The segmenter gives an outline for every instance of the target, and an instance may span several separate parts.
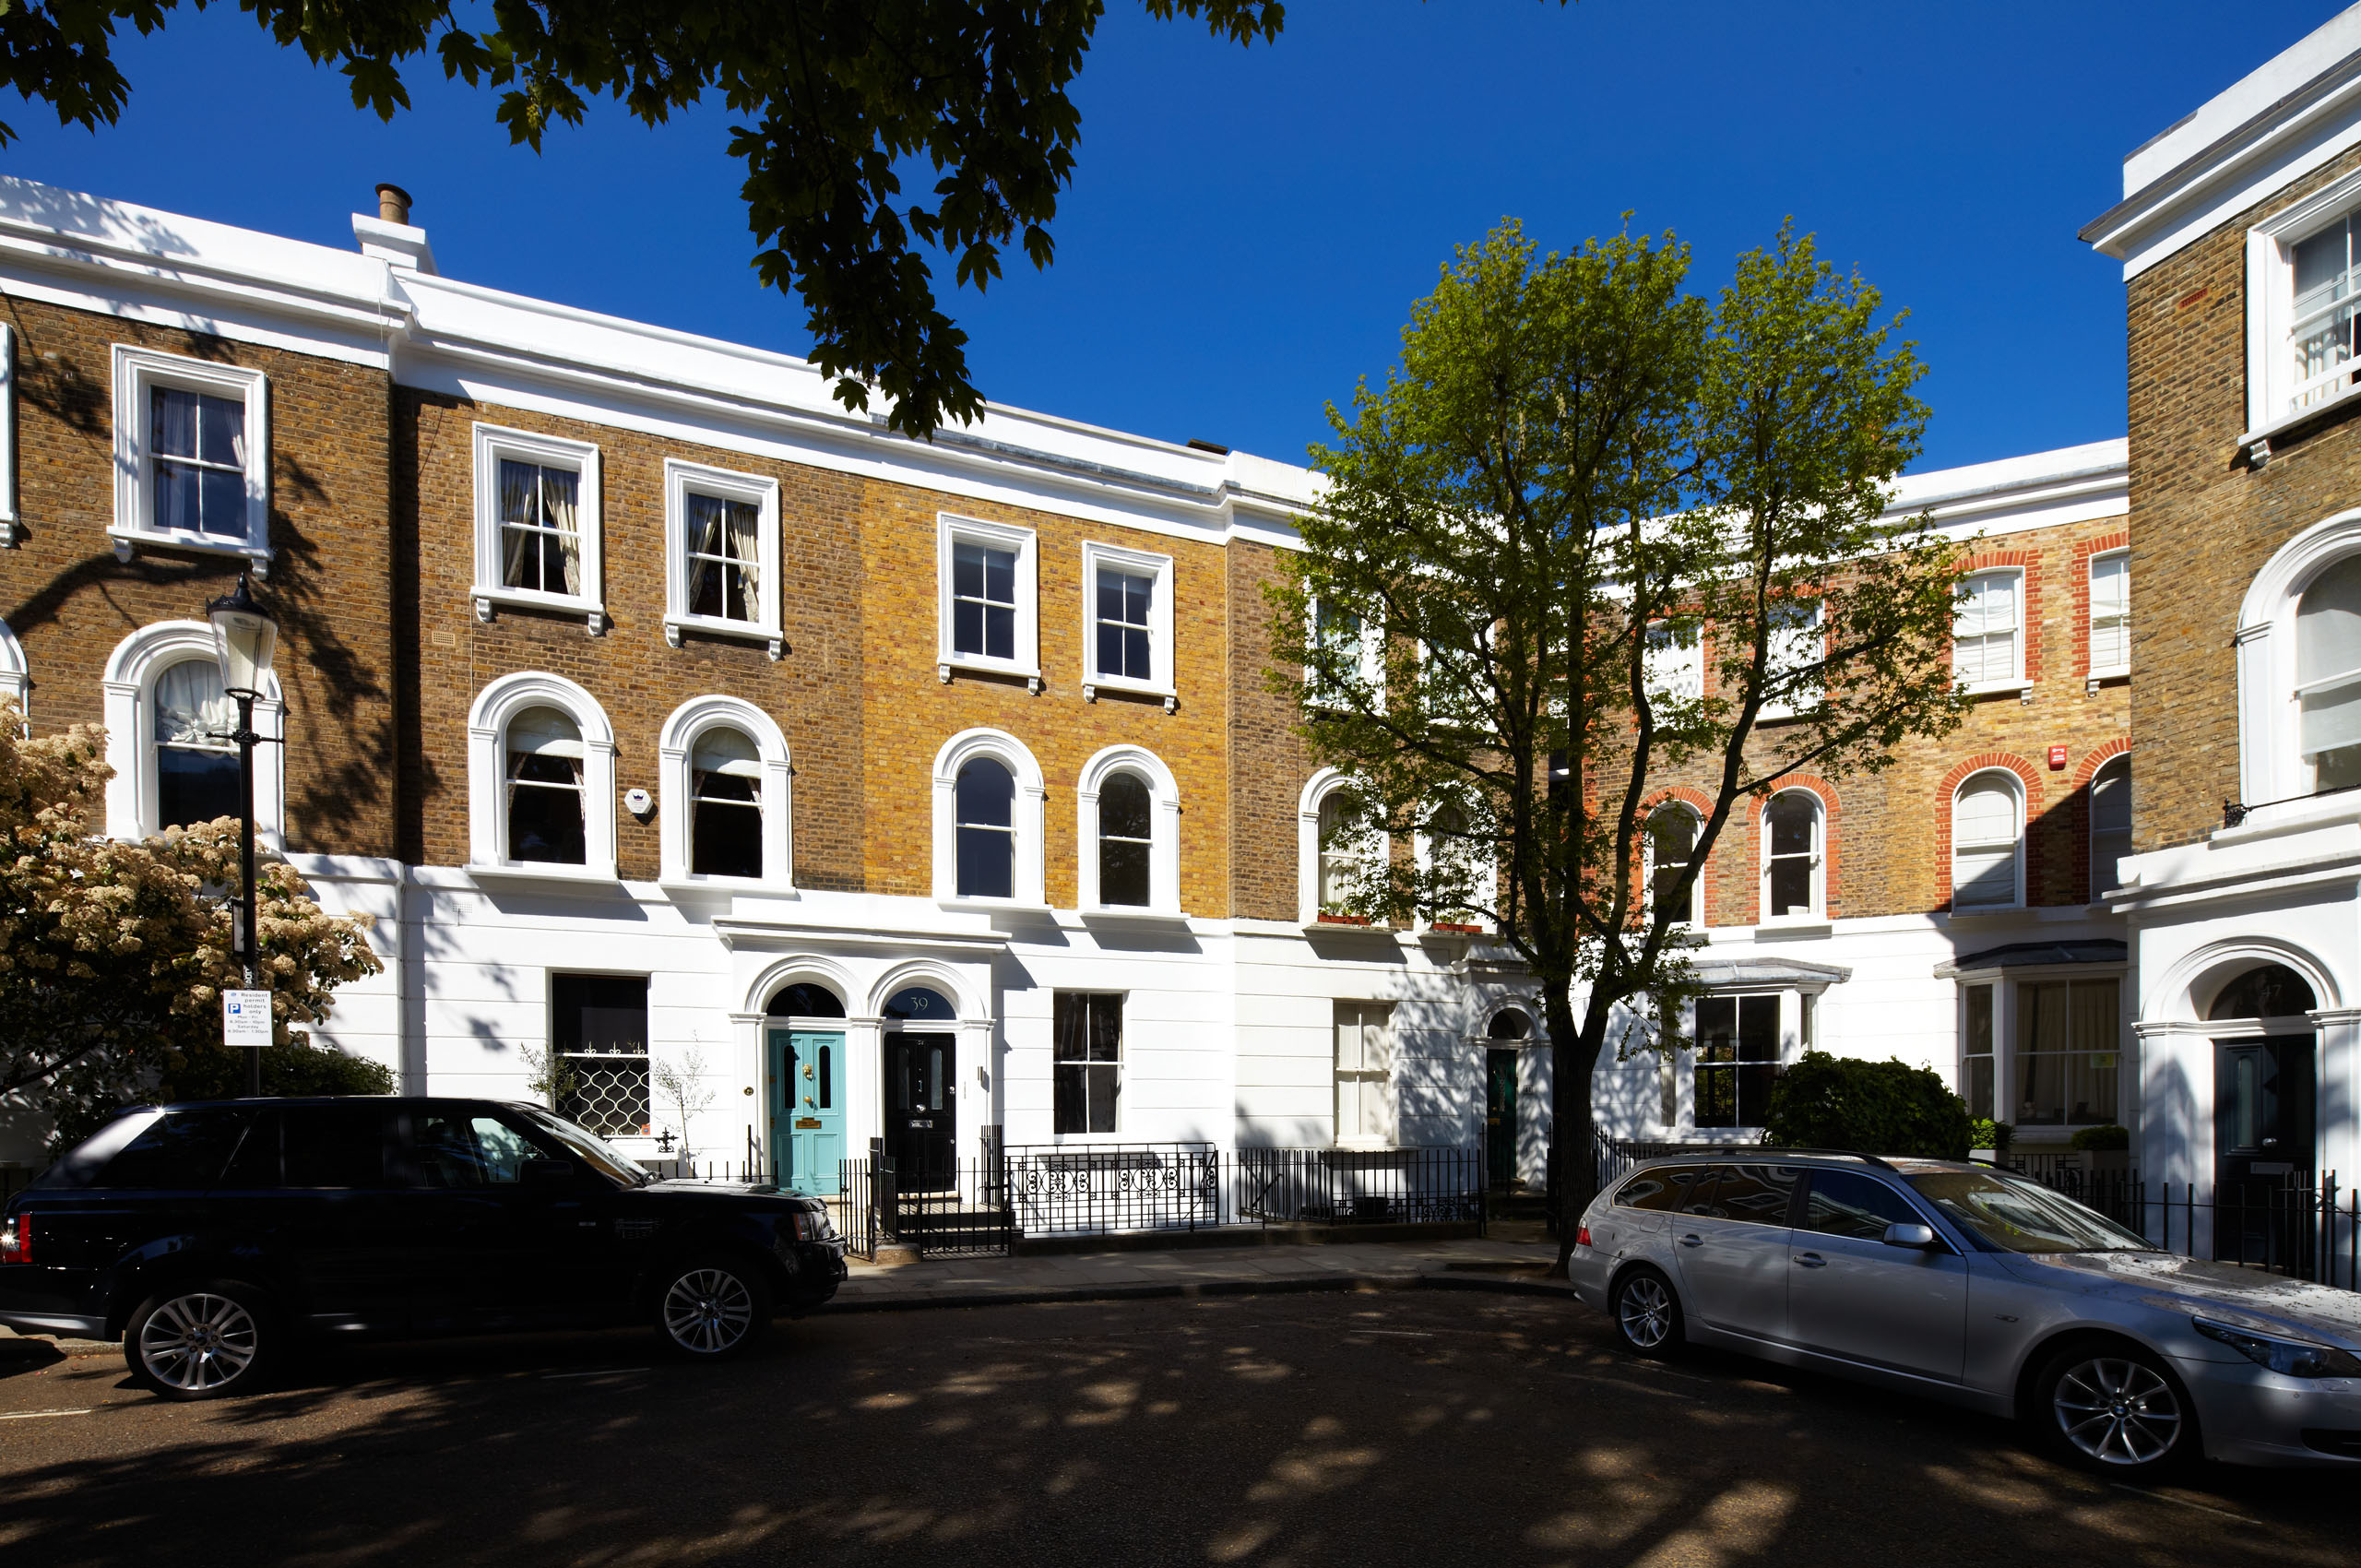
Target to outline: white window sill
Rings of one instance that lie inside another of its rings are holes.
[[[2021,916],[2026,912],[2027,906],[2021,901],[2012,901],[2003,904],[1981,904],[1960,908],[1955,901],[1949,917],[1954,921],[2007,916]]]
[[[622,885],[613,866],[537,862],[504,861],[494,863],[472,863],[466,868],[469,876],[479,883],[506,883],[523,885],[546,885],[610,888]]]
[[[668,615],[663,623],[668,645],[676,647],[682,646],[683,632],[694,632],[700,635],[766,644],[769,657],[774,662],[781,659],[784,652],[783,631],[777,626],[716,617],[687,615]]]
[[[1086,674],[1081,690],[1086,702],[1095,702],[1101,692],[1145,697],[1161,701],[1169,714],[1177,708],[1177,690],[1168,685],[1122,678]]]
[[[1132,924],[1149,926],[1185,924],[1189,917],[1180,909],[1133,905],[1093,905],[1083,907],[1076,912],[1085,922],[1120,925]]]
[[[470,592],[473,612],[479,620],[490,623],[496,608],[504,607],[541,611],[570,616],[584,616],[591,636],[602,635],[609,622],[601,605],[587,598],[506,588],[478,585]]]
[[[1389,923],[1347,920],[1323,920],[1317,918],[1302,922],[1300,928],[1306,935],[1337,935],[1383,937],[1390,940],[1395,933],[1394,927]]]
[[[249,540],[190,531],[178,531],[119,528],[109,529],[118,560],[128,561],[136,548],[140,546],[244,557],[255,564],[255,576],[266,578],[273,552],[267,544],[257,545]]]
[[[1038,666],[1028,666],[1014,660],[995,660],[963,655],[939,655],[937,671],[939,682],[948,684],[956,673],[989,675],[1026,680],[1032,695],[1039,695],[1043,682]]]
[[[1052,912],[1047,904],[1001,898],[952,897],[935,899],[938,908],[949,912],[996,914],[1017,914],[1030,916],[1048,916]]]
[[[2002,695],[2028,695],[2035,690],[2034,683],[2020,677],[2002,681],[1962,683],[1960,688],[1964,694],[1972,697]]]
[[[709,875],[674,871],[658,876],[658,886],[670,896],[733,897],[742,895],[777,899],[800,899],[800,891],[790,884],[765,879]]]
[[[1469,943],[1484,939],[1493,934],[1488,927],[1475,922],[1453,922],[1446,924],[1426,922],[1418,927],[1417,933],[1421,940]]]
[[[1833,924],[1824,915],[1806,918],[1787,917],[1760,921],[1754,931],[1755,941],[1797,940],[1833,935]]]
[[[2348,385],[2333,391],[2331,396],[2242,433],[2236,444],[2248,452],[2254,466],[2260,467],[2270,458],[2270,442],[2278,435],[2321,417],[2361,393],[2361,385]]]
[[[2129,666],[2117,666],[2090,670],[2085,677],[2093,683],[2119,679],[2128,679],[2131,672]]]

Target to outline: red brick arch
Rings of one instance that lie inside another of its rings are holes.
[[[2118,738],[2106,742],[2090,752],[2072,774],[2070,803],[2073,879],[2071,885],[2080,890],[2082,901],[2088,903],[2095,895],[2091,884],[2092,869],[2090,855],[2091,813],[2090,786],[2098,769],[2112,758],[2131,753],[2132,747],[2130,738]]]
[[[2043,776],[2031,761],[2011,753],[1987,752],[1974,754],[1953,766],[1943,778],[1936,792],[1935,874],[1939,896],[1933,909],[1947,912],[1951,907],[1952,831],[1952,819],[1955,794],[1960,785],[1977,773],[1995,770],[2012,771],[2023,787],[2024,885],[2027,904],[2035,903],[2039,885],[2038,836],[2032,829],[2045,807]]]
[[[1762,921],[1762,826],[1764,813],[1774,796],[1799,789],[1817,797],[1822,808],[1824,916],[1831,921],[1840,917],[1842,907],[1840,871],[1841,837],[1839,829],[1842,813],[1839,796],[1833,785],[1818,776],[1791,773],[1768,788],[1755,791],[1756,804],[1746,814],[1744,843],[1746,849],[1743,888],[1738,899],[1746,912],[1742,923],[1753,924]]]

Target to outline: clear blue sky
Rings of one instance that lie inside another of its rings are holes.
[[[1791,4],[1587,0],[1568,9],[1517,0],[1289,0],[1287,30],[1275,45],[1217,45],[1194,25],[1149,23],[1131,0],[1114,0],[1076,90],[1085,125],[1079,171],[1057,221],[1058,262],[1039,275],[1019,259],[987,296],[944,291],[987,397],[1169,439],[1201,437],[1291,461],[1325,433],[1323,407],[1390,362],[1403,321],[1452,251],[1511,213],[1551,248],[1632,222],[1691,241],[1703,289],[1793,213],[1835,263],[1857,269],[1911,314],[1934,410],[1922,470],[2121,434],[2125,419],[2119,268],[2075,241],[2075,229],[2118,199],[2123,154],[2340,9],[2332,0],[2115,0],[2081,4]],[[798,303],[757,286],[723,114],[706,112],[651,133],[609,105],[535,155],[508,146],[488,95],[445,85],[427,60],[410,72],[416,109],[387,126],[350,107],[341,77],[273,47],[243,14],[226,5],[121,46],[134,96],[121,125],[90,136],[15,101],[0,110],[22,134],[0,167],[42,181],[340,246],[381,178],[407,185],[447,275],[795,353],[809,348]]]

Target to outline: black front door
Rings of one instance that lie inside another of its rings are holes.
[[[1512,1187],[1516,1175],[1517,1077],[1519,1051],[1513,1049],[1488,1049],[1487,1053],[1486,1094],[1486,1143],[1489,1185],[1497,1191]]]
[[[955,1037],[949,1034],[896,1033],[885,1036],[884,1057],[884,1123],[887,1153],[895,1158],[899,1188],[904,1192],[939,1192],[953,1185],[955,1142]]]
[[[2304,1221],[2303,1197],[2314,1185],[2315,1043],[2312,1036],[2305,1035],[2218,1042],[2215,1095],[2217,1139],[2215,1255],[2228,1261],[2301,1269],[2306,1260],[2300,1254],[2311,1229]]]

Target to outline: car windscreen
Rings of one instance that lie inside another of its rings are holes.
[[[569,1151],[604,1175],[623,1184],[632,1186],[647,1184],[651,1179],[647,1172],[619,1151],[575,1123],[546,1111],[535,1111],[530,1117],[535,1126],[562,1142]]]
[[[1942,1170],[1908,1175],[1909,1185],[1952,1223],[1991,1250],[2024,1253],[2156,1250],[2147,1241],[2080,1203],[2033,1182],[1995,1170]]]

